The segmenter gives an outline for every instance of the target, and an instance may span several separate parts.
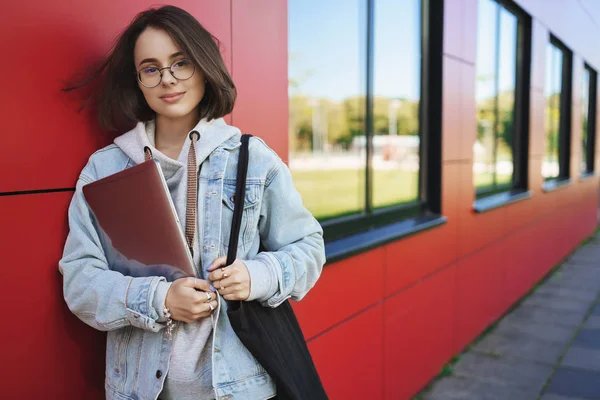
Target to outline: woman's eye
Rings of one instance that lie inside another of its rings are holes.
[[[188,66],[191,63],[187,60],[186,59],[178,61],[174,64],[175,69],[176,68],[180,68]]]
[[[145,74],[154,74],[158,72],[158,69],[154,67],[147,67],[149,68],[145,68],[142,72]]]

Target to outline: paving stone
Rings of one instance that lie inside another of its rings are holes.
[[[589,302],[590,304],[595,301],[599,294],[595,290],[589,291],[583,291],[558,285],[553,285],[545,284],[538,288],[535,293],[551,293],[559,297]]]
[[[547,288],[549,290],[561,290],[567,292],[589,292],[589,295],[594,297],[594,299],[598,297],[599,291],[600,288],[596,285],[591,283],[584,285],[577,281],[560,279],[559,278],[555,279],[550,278],[548,281],[541,286],[539,290],[543,288]]]
[[[431,391],[424,395],[424,400],[463,400],[467,399],[486,400],[531,400],[536,398],[538,394],[538,390],[529,390],[513,386],[509,386],[487,381],[482,381],[475,379],[467,379],[455,376],[451,376],[437,382],[434,386]]]
[[[499,358],[495,358],[471,352],[463,355],[454,368],[454,372],[456,376],[474,377],[483,380],[488,380],[494,382],[517,386],[526,389],[536,390],[540,391],[553,370],[552,366],[520,360],[514,360]]]
[[[585,323],[584,328],[589,329],[600,329],[600,315],[591,315],[587,320]]]
[[[577,397],[565,396],[554,394],[547,394],[543,396],[542,395],[541,400],[587,400],[582,398]]]
[[[536,292],[523,301],[521,305],[526,307],[531,306],[541,307],[567,311],[584,314],[589,310],[591,304],[587,301],[582,301],[558,296],[552,293],[542,293]]]
[[[540,323],[527,319],[514,318],[510,319],[505,319],[500,322],[494,332],[503,336],[507,334],[517,334],[521,333],[546,342],[561,344],[567,344],[573,337],[575,333],[575,328],[552,324],[544,323]]]
[[[600,372],[600,350],[593,350],[576,346],[572,346],[565,355],[565,356],[562,360],[561,365],[569,367],[573,367],[583,369],[592,370]]]
[[[576,251],[573,255],[569,257],[568,261],[573,261],[578,262],[584,264],[588,264],[596,266],[600,266],[600,246],[593,244],[594,245],[589,245]]]
[[[572,344],[579,347],[583,347],[591,349],[600,350],[600,330],[596,329],[582,329],[578,334],[574,340]]]
[[[505,319],[509,321],[517,320],[516,323],[520,320],[530,320],[535,322],[553,324],[569,327],[577,327],[584,321],[584,315],[579,313],[572,313],[568,311],[537,307],[521,305],[505,318]]]
[[[600,373],[564,367],[559,367],[556,371],[551,381],[547,387],[546,393],[552,393],[566,396],[579,397],[594,399],[600,398]]]
[[[549,284],[553,284],[550,286],[569,288],[577,290],[583,290],[592,291],[597,294],[600,289],[597,282],[593,280],[587,279],[583,279],[579,277],[575,277],[571,276],[561,275],[557,273],[548,279],[548,281],[543,285]]]
[[[557,272],[557,279],[578,280],[582,281],[587,280],[591,281],[591,283],[595,283],[600,281],[600,268],[592,267],[588,265],[578,264],[567,264]],[[598,289],[598,286],[595,287]]]
[[[502,336],[495,333],[491,333],[473,347],[475,351],[502,357],[528,360],[542,362],[554,365],[563,351],[564,345],[540,341],[539,339],[521,333],[507,334]]]

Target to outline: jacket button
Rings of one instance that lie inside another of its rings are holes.
[[[157,370],[156,374],[156,378],[159,379],[162,377],[162,372],[161,370]]]

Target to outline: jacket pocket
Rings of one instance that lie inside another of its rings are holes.
[[[238,246],[243,246],[251,243],[258,231],[258,221],[260,213],[260,201],[262,185],[258,184],[247,184],[244,202],[244,209],[243,209]],[[222,201],[224,206],[222,213],[222,229],[221,242],[224,248],[228,248],[231,227],[235,205],[235,184],[224,183]]]
[[[107,332],[107,349],[106,372],[107,382],[114,388],[118,390],[123,390],[126,381],[127,363],[127,352],[133,328],[131,325],[123,328]]]

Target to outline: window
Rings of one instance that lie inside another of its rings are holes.
[[[501,192],[527,190],[528,119],[530,60],[530,18],[513,4],[500,2],[493,0],[479,0],[478,4],[476,80],[477,134],[473,150],[474,155],[473,174],[477,197],[489,196]]]
[[[570,173],[570,140],[571,84],[572,72],[571,68],[572,58],[570,51],[553,36],[547,46],[545,85],[546,108],[545,112],[546,124],[546,131],[545,152],[542,164],[542,174],[545,180],[550,183],[569,179]]]
[[[594,174],[594,162],[596,133],[596,97],[597,73],[589,66],[585,64],[582,86],[581,106],[582,116],[582,150],[581,163],[580,167],[582,175]]]
[[[322,223],[328,241],[428,213],[439,214],[440,208],[441,145],[439,138],[441,125],[441,25],[427,23],[431,17],[441,21],[441,9],[429,10],[426,0],[289,0],[289,164],[296,185],[307,207]],[[425,167],[427,160],[433,160],[434,166]],[[438,52],[430,52],[429,47],[438,47]]]

